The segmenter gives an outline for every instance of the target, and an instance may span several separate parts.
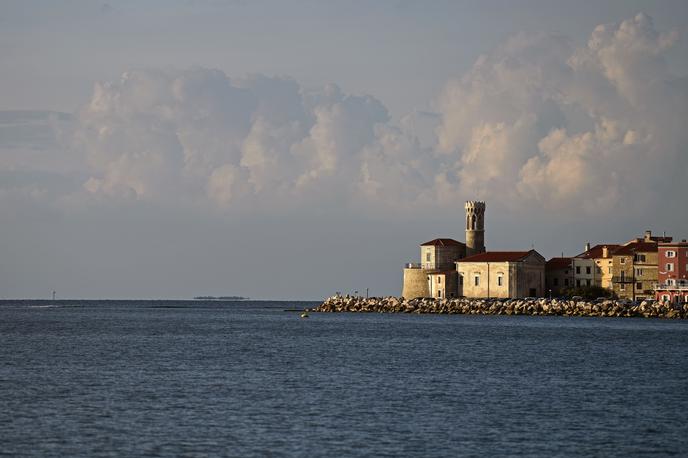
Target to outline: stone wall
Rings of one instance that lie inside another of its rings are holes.
[[[635,317],[681,319],[688,319],[688,303],[675,304],[647,301],[633,303],[628,301],[612,300],[595,301],[548,299],[470,299],[466,298],[450,299],[440,299],[424,298],[408,299],[392,297],[370,298],[343,296],[332,296],[317,307],[307,310],[313,312],[339,312],[445,314],[563,316],[608,317]]]
[[[403,272],[403,282],[402,297],[410,299],[420,297],[429,297],[430,295],[427,276],[428,276],[428,269],[410,268],[405,268]]]

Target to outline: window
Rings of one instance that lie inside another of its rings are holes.
[[[580,274],[581,273],[581,269],[580,266],[576,266],[576,274]]]
[[[588,266],[586,268],[586,274],[591,274],[591,268],[592,267]]]
[[[676,252],[674,251],[667,251],[666,253],[666,257],[668,258],[672,258],[676,256]]]
[[[429,249],[426,253],[426,262],[430,262],[431,260],[431,252]]]
[[[674,266],[673,263],[667,263],[666,266],[666,271],[670,272],[674,270]]]
[[[440,284],[441,282],[441,278],[439,275],[437,278],[437,283]]]
[[[666,283],[669,286],[673,286],[675,284],[675,280],[673,279],[668,279],[667,278]]]
[[[463,286],[464,280],[463,275],[460,274],[459,277],[459,283],[462,287]]]
[[[667,302],[665,301],[669,301],[670,297],[669,295],[662,295],[661,298],[662,296],[662,301]]]
[[[498,275],[497,278],[497,285],[499,286],[503,286],[503,277],[502,275]]]
[[[553,286],[558,286],[558,279],[556,276],[553,280]]]
[[[624,291],[625,289],[625,284],[622,283],[620,286],[620,291]]]
[[[576,281],[576,286],[581,286],[581,281],[582,280],[578,279]]]
[[[636,268],[636,276],[642,276],[643,274],[643,269],[641,268]]]
[[[642,290],[642,282],[637,282],[636,285],[636,289],[638,290]]]
[[[591,285],[591,281],[590,279],[586,279],[586,286],[590,286]]]
[[[475,275],[474,278],[474,284],[475,286],[479,286],[480,284],[480,277],[479,275]]]
[[[442,298],[442,290],[438,290],[438,296],[436,297],[441,298]]]
[[[645,255],[641,254],[636,254],[635,257],[636,262],[645,262],[646,258],[645,259]]]
[[[608,267],[608,274],[612,274],[612,267],[610,267],[612,266]]]
[[[567,278],[564,279],[564,284],[565,286],[569,286],[569,279]]]
[[[620,264],[625,264],[625,259],[626,258],[622,257],[620,259]]]

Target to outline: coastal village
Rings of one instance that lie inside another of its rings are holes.
[[[635,302],[652,300],[663,303],[688,304],[688,243],[685,238],[678,242],[668,235],[656,236],[648,230],[641,236],[622,243],[611,242],[592,245],[586,243],[584,252],[572,257],[558,257],[547,260],[534,249],[522,251],[488,251],[485,244],[485,201],[468,201],[465,205],[465,243],[449,238],[436,238],[420,245],[420,262],[406,264],[403,271],[402,297],[407,300],[419,298],[449,299],[456,298],[493,299],[549,298],[562,296],[571,291],[598,288],[606,296]]]

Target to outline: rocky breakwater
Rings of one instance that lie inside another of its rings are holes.
[[[536,298],[538,299],[471,299],[467,298],[445,299],[419,298],[407,300],[395,297],[367,298],[352,296],[336,296],[328,297],[321,305],[308,310],[314,312],[346,312],[440,314],[507,315],[613,317],[635,317],[681,319],[688,319],[688,304],[673,304],[650,301],[635,302],[616,300],[575,300]]]

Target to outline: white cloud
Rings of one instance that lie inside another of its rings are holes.
[[[541,35],[515,37],[489,55],[481,57],[463,78],[450,81],[441,96],[439,106],[443,121],[437,131],[440,151],[456,160],[452,174],[462,194],[497,200],[521,208],[539,206],[572,214],[602,213],[620,205],[633,205],[636,211],[648,210],[648,206],[668,197],[662,194],[669,186],[665,179],[669,169],[687,171],[688,162],[681,145],[686,139],[685,129],[674,121],[685,115],[686,81],[672,80],[666,69],[664,54],[675,40],[674,34],[659,34],[648,16],[640,14],[630,20],[598,26],[585,47],[574,49],[563,39]]]
[[[71,147],[51,163],[51,170],[80,178],[78,192],[103,199],[118,199],[202,206],[210,204],[224,210],[258,205],[301,206],[339,201],[375,208],[382,206],[405,211],[452,205],[466,198],[497,200],[515,208],[545,208],[577,215],[603,212],[631,202],[639,212],[665,193],[675,195],[676,180],[688,177],[688,159],[685,153],[688,80],[675,78],[667,71],[666,53],[676,42],[675,33],[659,33],[648,16],[641,14],[622,22],[597,26],[585,45],[577,47],[565,38],[541,34],[519,34],[478,59],[466,74],[449,80],[438,98],[435,113],[414,112],[402,117],[398,125],[391,123],[386,107],[372,96],[347,94],[334,84],[308,91],[293,79],[257,75],[235,80],[219,70],[196,68],[181,70],[138,70],[125,72],[118,81],[96,84],[90,101],[76,114],[74,130],[64,128],[62,137],[72,135]],[[3,145],[0,170],[33,169],[30,162]],[[78,152],[86,159],[86,166],[77,165]]]

